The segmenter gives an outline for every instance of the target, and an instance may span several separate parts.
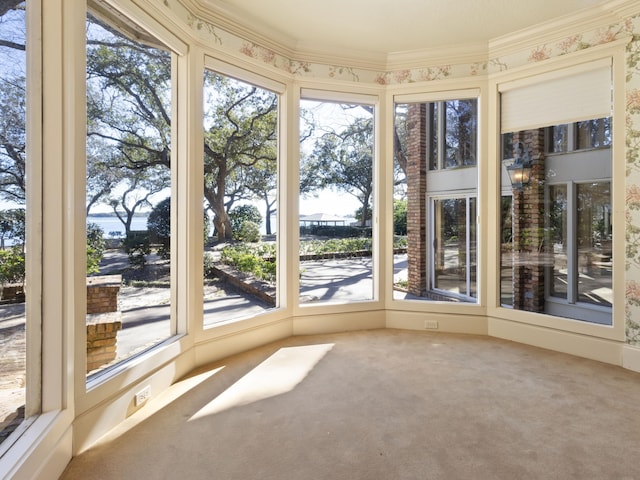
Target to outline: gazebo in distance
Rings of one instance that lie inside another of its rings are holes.
[[[300,215],[300,221],[303,226],[312,225],[331,225],[335,226],[340,225],[345,226],[348,219],[338,216],[325,213],[317,213],[310,215]]]

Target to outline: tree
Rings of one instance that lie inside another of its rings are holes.
[[[13,78],[0,78],[0,105],[2,109],[0,116],[0,197],[6,200],[20,204],[24,204],[25,200],[26,156],[26,143],[25,126],[26,108],[25,81],[24,77],[17,77]]]
[[[268,236],[272,234],[271,216],[276,213],[275,207],[277,200],[277,163],[272,161],[263,162],[250,170],[249,174],[246,180],[247,187],[254,195],[256,199],[262,200],[265,206],[265,232]]]
[[[250,227],[245,228],[245,224],[251,223],[252,224],[257,225],[257,235],[259,238],[259,227],[262,220],[262,216],[259,211],[258,208],[250,204],[245,204],[236,207],[229,211],[229,215],[234,235],[234,239],[242,241],[248,238],[245,237],[251,237],[252,242],[256,235],[248,231],[256,230]]]
[[[107,197],[109,204],[112,208],[113,212],[122,223],[125,229],[125,237],[129,236],[131,232],[131,224],[136,212],[141,208],[145,206],[151,207],[149,200],[150,197],[162,191],[169,182],[168,177],[169,172],[165,169],[161,167],[149,167],[143,171],[141,170],[134,170],[129,177],[120,182],[121,190],[118,196],[113,196]]]
[[[147,218],[147,227],[150,236],[155,237],[162,245],[159,253],[161,257],[167,259],[170,255],[171,218],[171,198],[167,197],[155,206]]]
[[[129,236],[131,221],[137,209],[146,205],[150,196],[168,187],[170,183],[171,99],[171,54],[155,44],[146,44],[131,40],[119,32],[89,16],[88,24],[87,71],[87,145],[87,213],[94,204],[102,202],[110,205],[124,226]]]
[[[86,267],[87,274],[98,273],[99,271],[99,264],[103,256],[105,247],[104,232],[98,224],[92,223],[88,223],[86,229],[86,235],[87,241],[86,250],[87,254]]]
[[[0,249],[5,249],[5,239],[12,239],[14,244],[19,245],[24,251],[25,234],[26,228],[25,209],[21,208],[17,208],[0,211]]]
[[[252,191],[247,187],[252,183],[245,181],[256,171],[264,171],[268,178],[275,170],[277,163],[277,96],[272,93],[211,72],[205,72],[205,93],[207,97],[205,108],[205,141],[204,192],[205,198],[214,214],[213,222],[219,239],[231,239],[233,229],[227,212],[237,199],[249,199],[245,196]],[[264,189],[270,188],[269,182],[263,182]],[[260,182],[254,182],[256,189]]]
[[[354,119],[352,123],[340,132],[329,132],[322,135],[316,142],[313,152],[306,160],[303,169],[309,172],[315,172],[315,186],[320,187],[331,187],[355,196],[359,201],[363,211],[370,212],[373,189],[373,119],[360,117]],[[360,220],[361,226],[366,226],[366,222],[370,218],[370,214],[361,215]]]
[[[394,200],[393,210],[394,224],[394,235],[407,235],[407,207],[408,203],[407,200]]]

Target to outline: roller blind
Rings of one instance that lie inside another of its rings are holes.
[[[612,104],[612,60],[609,58],[551,72],[499,85],[501,96],[501,127],[502,133],[512,132],[611,116]]]

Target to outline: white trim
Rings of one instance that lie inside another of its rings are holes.
[[[615,365],[622,365],[622,353],[623,343],[608,339],[578,334],[574,332],[570,332],[510,321],[502,318],[488,317],[488,335],[524,344],[552,350]]]
[[[267,77],[258,73],[253,72],[241,67],[213,57],[205,54],[204,61],[204,68],[226,76],[231,77],[241,82],[248,83],[281,95],[285,92],[285,84],[279,81]]]
[[[300,97],[302,100],[306,100],[326,102],[332,102],[352,104],[376,105],[379,101],[379,97],[375,95],[356,93],[332,90],[324,90],[302,87],[300,91]]]
[[[422,103],[426,103],[451,100],[462,100],[479,99],[481,88],[466,88],[468,89],[452,90],[451,89],[431,92],[426,91],[418,93],[399,93],[393,96],[395,104]]]
[[[640,373],[640,346],[632,345],[624,345],[622,353],[622,367]]]
[[[170,50],[179,55],[185,55],[188,51],[188,44],[178,37],[170,30],[152,16],[151,13],[144,10],[130,1],[124,0],[100,0],[101,2],[109,5],[126,17],[148,32],[151,35],[155,37]]]

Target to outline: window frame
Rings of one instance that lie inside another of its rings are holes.
[[[612,125],[620,126],[625,124],[625,48],[630,38],[623,38],[587,51],[580,51],[522,67],[494,73],[489,77],[489,110],[490,138],[496,138],[495,142],[489,142],[489,158],[492,172],[489,176],[489,188],[496,192],[501,192],[500,182],[503,166],[500,157],[500,96],[503,86],[515,80],[525,85],[536,83],[539,75],[589,62],[610,61],[612,72]],[[602,325],[565,318],[518,310],[500,304],[499,271],[500,241],[494,241],[490,248],[494,260],[488,264],[488,278],[496,279],[489,286],[487,310],[490,330],[510,338],[525,338],[513,328],[519,325],[534,327],[541,337],[551,339],[550,335],[555,331],[577,334],[586,339],[590,337],[621,342],[625,337],[624,257],[620,255],[614,256],[613,277],[613,322],[611,326]],[[624,185],[626,176],[624,155],[625,135],[624,128],[612,128],[612,173],[611,178],[613,222],[613,251],[624,251],[625,225],[624,214],[625,206]],[[497,234],[500,230],[500,194],[491,195],[490,202],[489,229]],[[578,345],[571,345],[566,351],[577,352]],[[500,239],[498,234],[493,238]]]
[[[286,144],[283,140],[284,135],[282,129],[285,116],[287,85],[280,81],[243,68],[205,54],[201,78],[206,70],[270,92],[276,95],[278,104],[277,119],[277,138],[276,142],[277,160],[277,185],[276,242],[277,262],[276,285],[276,305],[264,312],[218,322],[208,326],[204,326],[204,317],[203,306],[200,314],[202,318],[197,328],[209,332],[214,332],[226,326],[241,325],[249,320],[267,318],[274,314],[281,315],[287,306],[285,301],[287,297],[283,291],[286,280],[286,245],[285,225],[286,215],[281,215],[281,211],[286,212],[286,207],[282,203],[284,187],[282,183],[286,181],[285,168]],[[202,120],[204,117],[204,101],[202,100],[195,112]],[[201,173],[204,168],[204,153],[198,152]],[[204,131],[198,133],[196,144],[202,144],[204,140]],[[204,248],[199,245],[201,260],[199,264],[203,263]],[[197,187],[201,191],[201,200],[204,196],[203,188]],[[203,290],[199,302],[203,303]],[[200,95],[204,95],[202,87]],[[204,86],[203,79],[200,85]],[[201,284],[199,289],[203,288]]]
[[[380,289],[381,259],[382,251],[379,236],[380,232],[381,198],[381,176],[379,172],[381,167],[381,146],[383,129],[380,124],[381,112],[381,95],[379,91],[364,93],[360,90],[352,90],[337,88],[328,89],[326,85],[312,82],[303,82],[296,93],[296,118],[299,118],[301,101],[305,100],[322,102],[350,104],[360,104],[372,106],[374,110],[373,117],[374,140],[373,149],[373,185],[374,189],[372,201],[373,214],[372,223],[372,277],[373,283],[371,299],[347,302],[334,302],[300,303],[299,257],[292,264],[295,274],[289,278],[288,291],[293,299],[293,315],[297,316],[334,313],[345,313],[365,311],[382,304],[383,294]],[[299,168],[300,160],[299,155],[300,145],[299,132],[295,147],[295,167],[289,172],[295,176],[296,187],[292,200],[295,204],[296,219],[299,215]],[[295,237],[295,248],[298,252],[300,239],[298,224],[293,229]]]
[[[474,304],[478,303],[477,295],[478,291],[477,273],[478,267],[477,263],[478,253],[478,224],[477,220],[478,198],[477,191],[465,191],[454,191],[451,195],[440,193],[433,195],[427,194],[427,216],[425,220],[428,230],[427,234],[428,238],[427,243],[428,280],[427,287],[428,291],[442,296],[460,300],[464,302]],[[464,267],[465,271],[465,277],[466,293],[454,293],[448,290],[437,288],[436,269],[437,263],[435,258],[436,254],[437,235],[436,228],[436,202],[444,200],[460,200],[465,199],[465,253],[466,259]],[[473,289],[471,254],[472,249],[471,234],[474,229],[476,233],[475,239],[476,251],[475,257],[476,261],[475,268],[476,272],[475,287]],[[476,217],[472,218],[471,204],[473,198],[475,205]],[[470,293],[475,291],[475,297]],[[472,222],[475,224],[472,230]]]

